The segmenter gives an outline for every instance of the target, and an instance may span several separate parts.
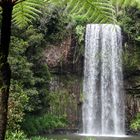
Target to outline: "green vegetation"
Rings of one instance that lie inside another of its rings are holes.
[[[28,112],[29,113],[34,112],[41,113],[45,111],[42,109],[48,106],[47,92],[48,94],[48,81],[50,78],[50,74],[46,65],[42,63],[40,63],[41,61],[41,55],[42,49],[41,47],[37,47],[36,41],[37,39],[38,41],[38,45],[43,41],[42,37],[43,38],[42,34],[37,34],[35,30],[33,28],[29,27],[26,31],[27,32],[23,33],[23,37],[20,37],[12,36],[11,41],[11,48],[10,52],[9,61],[11,65],[12,72],[12,76],[10,92],[11,92],[9,102],[9,128],[16,129],[15,127],[19,127],[18,124],[22,122],[24,114]],[[34,53],[29,59],[28,55],[29,51],[35,51],[38,53],[36,54]],[[36,70],[33,68],[36,67],[40,68],[40,69]],[[24,37],[25,33],[27,38],[28,35],[28,40]],[[34,59],[36,59],[36,63],[33,64]],[[16,59],[12,59],[16,54]],[[33,47],[33,44],[36,45],[36,47]],[[32,46],[30,46],[30,41],[32,44]],[[39,70],[41,69],[44,71]],[[16,44],[17,46],[14,45]]]
[[[6,140],[27,140],[27,136],[23,133],[25,132],[19,131],[11,132],[7,131],[6,136]]]
[[[51,134],[51,130],[52,132],[54,128],[63,128],[67,126],[67,122],[66,118],[62,116],[60,117],[53,115],[49,114],[45,114],[45,115],[38,117],[40,116],[27,116],[25,119],[25,120],[22,125],[22,129],[26,132],[25,133],[29,135],[29,136],[34,135],[38,135],[42,133],[43,134],[48,133],[50,132]]]
[[[139,22],[140,22],[139,16],[140,12],[138,9],[131,8],[120,12],[119,17],[118,16],[120,23],[119,23],[122,27],[125,38],[124,36],[124,62],[123,60],[124,64],[125,71],[134,71],[138,69],[139,69],[140,65],[139,61],[140,57],[140,46],[139,48],[140,42],[139,38],[140,36],[140,29],[139,31],[140,26]]]
[[[139,87],[140,83],[140,60],[140,38],[139,40],[140,34],[140,19],[139,17],[140,13],[139,9],[135,8],[130,8],[119,12],[118,16],[119,22],[122,28],[124,38],[123,39],[124,44],[123,59],[124,75],[124,79],[128,84],[126,91],[126,93],[131,95],[135,100],[139,100],[140,91]],[[133,130],[138,131],[140,128],[140,121],[139,112],[136,111],[129,116],[131,118],[127,118],[131,122],[128,122],[126,123],[130,124],[130,130]],[[131,88],[128,88],[129,87]],[[127,115],[127,112],[126,113]]]
[[[73,72],[70,71],[63,77],[62,69],[66,69],[61,64],[54,70],[51,71],[48,66],[44,57],[44,52],[52,46],[59,45],[61,50],[61,43],[69,37],[73,46],[72,54],[68,54],[68,60],[70,55],[72,55],[72,59],[63,64],[68,69],[72,69],[75,65],[81,69],[75,74],[80,77],[82,66],[79,62],[83,63],[85,25],[88,23],[119,23],[123,30],[124,38],[124,47],[123,60],[124,72],[126,79],[135,76],[133,83],[136,83],[136,87],[139,87],[140,83],[140,79],[137,75],[140,68],[140,29],[140,9],[139,11],[140,3],[138,0],[132,0],[131,2],[127,0],[87,0],[89,1],[81,0],[64,0],[63,3],[59,0],[8,0],[10,1],[1,0],[0,3],[2,15],[1,18],[1,32],[0,55],[0,88],[1,92],[0,99],[0,139],[4,140],[7,120],[7,103],[9,108],[8,113],[7,140],[28,140],[27,136],[36,135],[52,131],[56,128],[72,128],[78,123],[73,115],[78,116],[79,107],[81,103],[81,96],[77,95],[79,91],[81,93],[80,87],[76,85],[76,82],[82,84],[72,76]],[[58,80],[60,89],[56,86],[56,90],[50,90],[50,84],[54,76],[53,72],[57,73],[55,76],[61,76]],[[139,130],[140,126],[140,115],[138,114],[136,118],[132,121],[131,128]],[[47,138],[38,137],[34,137],[33,140],[47,140]],[[72,73],[68,79],[67,76],[68,73]],[[11,28],[11,21],[13,21],[12,28]],[[66,66],[71,63],[70,67]],[[32,26],[28,24],[32,22]],[[139,95],[139,93],[132,93]],[[11,44],[10,41],[10,36],[11,38]]]
[[[139,130],[140,128],[140,113],[138,113],[136,117],[131,123],[131,128],[135,130]]]
[[[67,37],[63,35],[68,31],[63,31],[66,25],[64,27],[64,18],[60,19],[61,11],[58,15],[58,9],[53,8],[55,9],[49,12],[54,14],[53,18],[49,14],[46,16],[48,20],[42,26],[42,22],[44,15],[36,20],[39,25],[35,24],[35,23],[31,26],[20,29],[16,26],[12,26],[13,32],[12,32],[10,53],[9,58],[9,62],[11,66],[12,72],[10,93],[9,102],[8,125],[9,135],[8,139],[15,139],[19,137],[21,139],[25,137],[20,132],[21,128],[28,136],[52,131],[55,128],[62,128],[67,127],[68,123],[65,113],[58,116],[55,114],[58,110],[57,109],[61,106],[61,112],[65,103],[68,107],[68,103],[67,101],[71,98],[65,92],[57,93],[53,93],[49,91],[49,83],[51,79],[51,75],[49,71],[48,66],[44,62],[43,53],[50,43],[54,42],[56,39],[58,43],[63,39]],[[63,101],[58,106],[59,100],[63,96]],[[49,31],[53,26],[55,30]],[[15,129],[19,131],[19,133],[15,132],[14,134]],[[51,110],[52,107],[56,110]],[[48,36],[45,35],[48,34]]]

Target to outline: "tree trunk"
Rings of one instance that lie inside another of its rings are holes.
[[[8,60],[9,48],[11,32],[11,23],[12,13],[13,5],[11,1],[12,0],[5,0],[7,1],[3,1],[1,5],[2,7],[3,12],[2,13],[2,17],[1,34],[0,52],[0,140],[4,140],[5,138],[6,128],[7,124],[7,120],[8,104],[9,90],[10,86],[11,72],[9,64],[7,58]]]

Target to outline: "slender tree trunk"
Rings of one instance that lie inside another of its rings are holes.
[[[0,51],[0,140],[4,140],[5,138],[6,128],[7,124],[7,120],[8,104],[9,90],[10,86],[11,72],[9,64],[7,58],[8,60],[9,48],[11,32],[11,24],[12,12],[13,6],[11,0],[5,0],[4,2],[3,0],[1,7],[2,5],[2,11],[3,9],[2,15],[2,19],[1,34]]]

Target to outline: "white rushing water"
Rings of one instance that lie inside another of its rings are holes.
[[[122,67],[122,43],[121,30],[119,26],[110,24],[88,24],[86,28],[86,32],[85,53],[84,76],[83,89],[83,106],[82,110],[83,114],[82,113],[83,123],[83,134],[102,135],[124,135],[125,131],[125,117],[123,84]]]

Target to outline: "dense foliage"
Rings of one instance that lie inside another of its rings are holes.
[[[122,28],[123,34],[123,47],[124,45],[123,58],[124,78],[125,84],[125,86],[127,82],[126,91],[126,93],[132,95],[130,96],[136,100],[133,102],[137,102],[139,99],[140,91],[139,87],[140,87],[140,49],[140,12],[138,9],[134,8],[130,8],[130,9],[121,10],[118,15],[119,23]],[[131,130],[139,130],[140,126],[140,122],[139,111],[138,113],[135,105],[134,110],[135,108],[135,112],[130,115],[130,118],[126,118],[131,122],[127,122],[130,126]],[[126,113],[127,115],[127,112]]]
[[[11,45],[11,49],[9,59],[9,63],[10,61],[13,74],[12,72],[11,92],[10,96],[9,109],[10,107],[9,112],[10,118],[16,121],[15,123],[18,124],[17,121],[21,122],[23,114],[26,112],[34,113],[38,112],[39,113],[43,112],[43,108],[47,107],[48,105],[47,96],[48,88],[48,81],[50,76],[46,65],[42,63],[41,62],[41,53],[42,49],[41,47],[37,47],[36,42],[37,39],[40,46],[41,41],[42,43],[43,41],[42,37],[43,38],[42,34],[37,34],[35,30],[31,27],[27,27],[29,28],[25,31],[25,33],[21,34],[20,39],[19,36],[14,36],[13,34]],[[33,51],[34,53],[29,57],[28,55],[29,51]],[[42,68],[43,72],[40,72],[40,69],[36,69],[35,71],[34,67]],[[11,128],[15,129],[13,124],[11,124]],[[36,63],[33,64],[34,59],[36,59]],[[26,37],[28,36],[28,39],[24,38],[26,33]],[[12,59],[16,54],[16,59]],[[10,119],[9,123],[13,123]],[[39,82],[41,86],[38,85]]]
[[[75,45],[72,63],[76,63],[78,61],[83,57],[84,49],[84,43],[85,21],[88,20],[88,22],[92,21],[94,17],[96,22],[106,22],[108,17],[110,16],[109,20],[111,21],[115,19],[109,15],[113,14],[108,12],[103,20],[103,12],[107,9],[102,9],[102,8],[99,2],[97,5],[97,1],[93,1],[95,2],[97,7],[90,6],[90,10],[85,13],[85,9],[86,9],[88,5],[84,0],[79,6],[78,3],[72,11],[72,6],[74,5],[74,1],[71,1],[71,5],[65,9],[61,4],[56,6],[50,4],[48,8],[45,4],[41,10],[34,11],[38,13],[42,12],[43,14],[35,20],[31,26],[24,26],[21,30],[15,25],[12,26],[13,30],[11,40],[11,45],[9,59],[10,65],[11,63],[12,75],[9,103],[8,126],[7,140],[17,140],[21,139],[26,140],[27,136],[34,135],[51,131],[55,128],[60,128],[67,127],[72,122],[68,122],[68,118],[63,111],[66,110],[68,105],[73,104],[72,108],[76,108],[76,102],[73,93],[71,96],[69,92],[63,89],[56,92],[50,91],[49,87],[50,81],[52,77],[50,73],[47,65],[43,57],[45,49],[51,46],[49,44],[58,44],[67,38],[67,36],[74,36]],[[140,13],[138,9],[134,8],[132,9],[126,9],[118,11],[118,20],[121,27],[122,27],[125,38],[124,39],[124,52],[123,56],[124,74],[126,74],[126,77],[132,75],[139,70],[140,66],[139,60],[140,60],[140,17]],[[132,128],[136,129],[140,129],[140,118],[138,113],[136,118],[132,123]],[[17,13],[19,17],[14,16],[18,19],[14,19],[17,24],[24,25],[27,21],[21,18],[21,13]],[[22,9],[22,5],[17,5],[14,12],[16,13],[17,11]],[[36,137],[32,140],[47,140],[46,138]],[[96,8],[100,8],[98,12],[94,14],[94,16],[90,17],[92,12],[98,9]],[[111,4],[109,11],[114,13],[114,9]],[[57,112],[62,112],[61,116],[55,113]],[[82,5],[81,11],[76,10]],[[140,82],[139,78],[137,79],[137,86]],[[69,16],[66,10],[71,11]],[[104,2],[103,8],[107,4]],[[32,4],[36,7],[36,2]],[[34,19],[34,14],[30,17]],[[99,14],[101,18],[97,18]],[[28,5],[30,3],[24,3]],[[125,3],[121,4],[125,6]],[[61,98],[63,101],[60,102]]]
[[[30,136],[33,135],[37,135],[42,134],[54,132],[52,130],[56,128],[63,128],[67,126],[67,121],[65,117],[61,116],[60,117],[55,115],[47,114],[44,115],[40,116],[28,116],[26,117],[24,122],[22,126],[22,128],[25,132],[27,134]]]
[[[11,65],[12,73],[12,78],[11,83],[9,103],[8,126],[9,133],[14,140],[17,136],[22,138],[22,133],[20,134],[12,133],[16,130],[22,129],[29,135],[38,134],[54,128],[63,127],[67,126],[66,116],[57,116],[54,114],[47,114],[50,107],[50,101],[52,102],[53,98],[49,91],[49,83],[51,76],[47,65],[44,61],[43,55],[44,51],[48,46],[48,44],[55,42],[59,42],[68,36],[64,36],[67,32],[69,34],[68,30],[66,30],[68,23],[66,19],[66,16],[62,17],[62,12],[55,8],[50,10],[45,7],[42,10],[44,13],[41,18],[40,16],[33,25],[19,29],[17,26],[13,25],[13,30],[11,40],[11,46],[9,58],[9,61]],[[42,20],[46,17],[45,21]]]
[[[140,15],[140,11],[137,9],[131,9],[133,8],[125,10],[124,11],[120,11],[119,18],[119,23],[122,27],[124,36],[124,68],[125,68],[124,71],[134,71],[138,69],[139,69],[140,65],[139,61],[140,57],[140,46],[139,48],[140,42],[140,29],[139,31],[140,25],[140,21],[139,17]]]

